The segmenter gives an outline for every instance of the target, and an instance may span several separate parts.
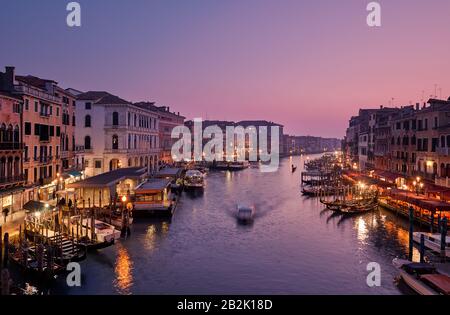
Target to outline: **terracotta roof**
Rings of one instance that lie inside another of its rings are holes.
[[[57,82],[52,80],[44,79],[37,77],[29,75],[27,76],[17,76],[19,75],[15,76],[15,79],[20,82],[37,87],[41,89],[45,89],[46,82],[47,83],[53,83],[57,84]]]
[[[77,99],[80,100],[88,100],[92,101],[96,104],[129,104],[131,103],[119,97],[104,91],[90,91],[88,92],[77,95]]]

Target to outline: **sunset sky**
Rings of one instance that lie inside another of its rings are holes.
[[[434,94],[437,83],[437,97],[448,98],[450,93],[450,0],[379,0],[382,7],[382,27],[370,29],[366,23],[366,0],[161,0],[157,1],[141,0],[80,0],[83,24],[79,29],[66,26],[66,4],[71,1],[57,0],[28,1],[24,0],[0,1],[0,69],[7,65],[15,65],[17,74],[30,74],[56,80],[62,86],[83,90],[105,90],[131,101],[150,100],[180,112],[189,118],[198,117],[229,120],[254,119],[272,120],[285,125],[285,132],[293,134],[343,137],[349,117],[361,107],[378,107],[392,102],[397,106],[418,102]]]

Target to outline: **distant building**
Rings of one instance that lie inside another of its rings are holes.
[[[109,171],[125,167],[147,167],[149,172],[156,170],[158,166],[159,148],[159,125],[158,114],[144,105],[134,104],[109,93],[101,91],[91,91],[77,95],[76,106],[76,113],[77,121],[76,128],[77,166],[84,168],[86,176],[94,176]]]
[[[342,145],[342,140],[334,138],[326,138],[310,136],[294,136],[284,135],[284,151],[283,149],[284,155],[292,155],[307,154],[325,152],[333,152],[341,149]]]
[[[261,127],[267,127],[267,150],[269,153],[272,152],[271,144],[272,140],[271,127],[279,127],[279,140],[278,138],[279,147],[278,149],[281,155],[284,149],[283,142],[283,126],[274,122],[263,120],[248,120],[235,122],[231,121],[210,120],[202,121],[202,133],[208,126],[218,126],[222,130],[223,138],[223,157],[225,161],[227,158],[227,147],[228,145],[226,141],[226,127],[235,127],[240,126],[244,128],[254,127],[257,134],[257,145],[254,149],[250,145],[250,142],[248,136],[245,137],[245,153],[246,159],[249,159],[249,156],[253,149],[254,150],[258,160],[260,157],[260,143],[259,132]],[[194,134],[194,121],[190,120],[185,122],[185,124],[190,130],[193,137]],[[203,146],[211,140],[203,137]],[[236,159],[237,153],[235,147],[232,159],[233,158]],[[237,137],[234,138],[234,143],[236,143]],[[228,157],[229,160],[232,157]]]
[[[146,108],[154,112],[158,115],[159,124],[158,137],[159,135],[160,153],[159,158],[160,162],[167,163],[172,163],[173,161],[171,152],[173,144],[177,140],[171,138],[172,131],[175,127],[184,125],[184,121],[185,117],[180,115],[180,113],[171,112],[170,107],[162,106],[155,106],[155,103],[151,102],[140,102],[134,104]]]
[[[343,147],[348,165],[363,171],[373,171],[383,172],[384,176],[394,179],[399,186],[410,184],[418,177],[438,185],[450,187],[450,98],[446,100],[430,99],[427,103],[403,106],[399,108],[361,109],[359,115],[351,118],[349,122]]]

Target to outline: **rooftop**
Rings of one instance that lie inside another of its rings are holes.
[[[135,193],[139,193],[139,192],[143,193],[149,191],[161,191],[168,187],[171,181],[170,179],[166,179],[160,178],[162,179],[156,179],[152,178],[138,186],[135,190]]]
[[[90,177],[84,180],[73,183],[66,185],[70,188],[104,188],[109,187],[125,179],[130,178],[140,178],[146,175],[146,168],[134,167],[129,168],[123,168],[100,174],[96,176]]]

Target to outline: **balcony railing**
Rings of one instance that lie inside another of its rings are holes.
[[[19,142],[13,142],[15,143],[10,142],[12,143],[0,143],[0,151],[9,150],[23,150],[24,146],[24,144]]]
[[[448,156],[450,155],[450,147],[440,147],[436,149],[436,151],[439,155]]]
[[[0,184],[13,184],[25,181],[26,180],[25,175],[18,175],[20,176],[6,177],[0,177]]]
[[[41,91],[37,89],[32,88],[27,86],[21,85],[15,85],[14,88],[17,92],[31,95],[44,99],[54,102],[59,102],[59,99],[53,95],[50,94],[46,92]]]

